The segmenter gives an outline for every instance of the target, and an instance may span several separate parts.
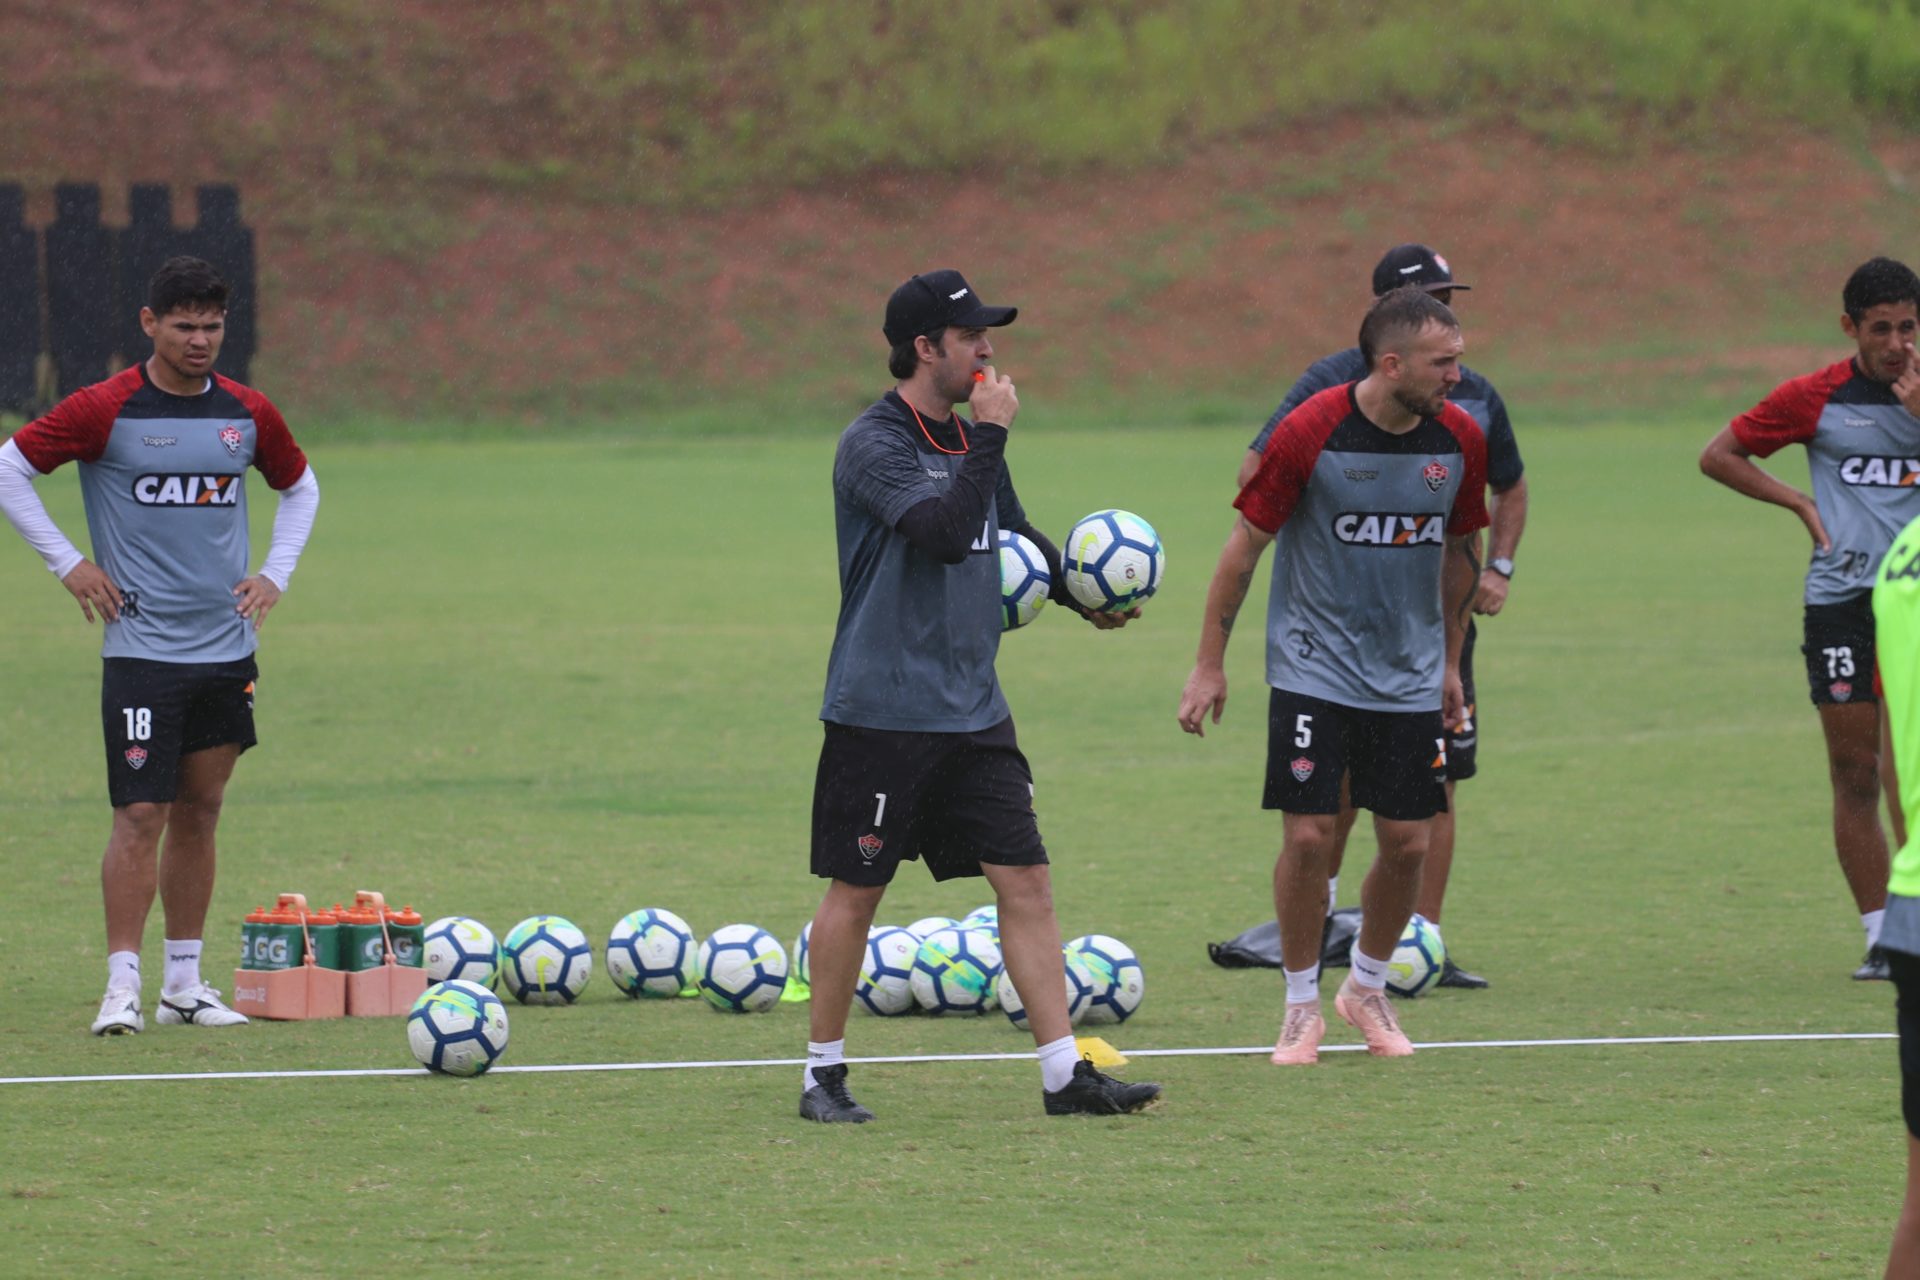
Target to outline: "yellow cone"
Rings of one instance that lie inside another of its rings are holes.
[[[1096,1036],[1076,1037],[1076,1049],[1080,1055],[1091,1059],[1096,1068],[1121,1067],[1127,1065],[1128,1059],[1118,1050],[1103,1038]]]

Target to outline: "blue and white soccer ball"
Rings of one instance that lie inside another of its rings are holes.
[[[1410,919],[1388,963],[1386,985],[1392,994],[1408,998],[1418,997],[1437,983],[1445,964],[1446,956],[1445,946],[1438,927],[1416,912]]]
[[[544,915],[525,918],[511,929],[502,944],[503,958],[502,976],[508,991],[522,1004],[555,1005],[573,1003],[587,984],[592,972],[592,949],[583,931],[563,917]]]
[[[923,940],[940,929],[956,927],[959,923],[955,918],[943,916],[928,916],[915,921],[904,928],[918,939]]]
[[[480,1075],[491,1067],[507,1046],[509,1029],[506,1010],[501,1000],[482,984],[465,980],[452,980],[432,985],[415,1001],[406,1020],[408,1045],[416,1060],[435,1073],[463,1077]]]
[[[1001,622],[1003,631],[1018,629],[1033,621],[1050,598],[1051,577],[1044,557],[1035,543],[1017,532],[1003,528],[999,532],[999,557],[1001,572]]]
[[[997,942],[999,935],[998,913],[996,904],[988,904],[975,908],[958,922],[956,927],[963,929],[981,929],[991,934]]]
[[[796,939],[793,955],[792,970],[802,984],[810,985],[810,939],[812,923],[810,919],[803,927]]]
[[[729,924],[714,931],[700,945],[696,978],[702,995],[718,1009],[740,1012],[763,1012],[779,1002],[789,971],[788,956],[779,942],[768,931],[751,924]]]
[[[1151,597],[1161,586],[1167,558],[1154,527],[1135,514],[1119,510],[1105,510],[1089,514],[1072,527],[1062,548],[1063,572],[1069,592],[1084,608],[1104,612],[1123,612]]]
[[[1063,950],[1067,1010],[1071,1025],[1078,1026],[1086,1019],[1101,981],[1084,956],[1070,950]],[[1028,1027],[1025,1006],[1008,972],[1003,969],[996,983],[997,998],[1000,1007],[1014,1026],[1023,1029]]]
[[[605,952],[607,973],[617,987],[631,997],[672,998],[692,986],[697,946],[688,922],[670,910],[649,907],[637,910],[622,917],[611,929]]]
[[[448,916],[433,921],[425,931],[422,949],[422,965],[431,984],[456,980],[473,982],[490,989],[497,988],[501,966],[501,948],[495,936],[484,924],[468,917]]]
[[[893,1016],[908,1013],[917,1006],[911,987],[912,971],[921,940],[907,929],[889,926],[875,926],[869,932],[854,995],[859,1005],[871,1013],[882,1016]]]
[[[1122,941],[1107,935],[1091,934],[1078,937],[1067,944],[1068,950],[1084,959],[1098,981],[1084,1021],[1094,1024],[1115,1024],[1123,1022],[1137,1010],[1144,998],[1144,972],[1136,953]]]
[[[911,970],[910,989],[920,1007],[934,1014],[980,1015],[992,1010],[997,1003],[996,982],[1003,966],[997,938],[981,929],[957,928],[939,930],[920,942]]]

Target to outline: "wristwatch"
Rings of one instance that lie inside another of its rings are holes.
[[[1514,575],[1514,563],[1512,559],[1507,557],[1496,557],[1488,561],[1488,568],[1510,580]]]

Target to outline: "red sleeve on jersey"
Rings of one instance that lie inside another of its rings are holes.
[[[1476,420],[1450,400],[1445,406],[1439,420],[1451,433],[1461,446],[1464,474],[1449,515],[1447,532],[1454,537],[1466,536],[1488,526],[1490,522],[1485,503],[1485,492],[1487,481],[1487,456],[1486,439]]]
[[[1292,513],[1311,476],[1325,442],[1352,410],[1352,384],[1344,384],[1319,392],[1302,403],[1276,426],[1265,448],[1258,470],[1233,503],[1249,522],[1269,534],[1276,533]]]
[[[119,409],[141,384],[139,366],[135,365],[108,380],[82,388],[62,400],[46,414],[21,428],[11,437],[22,454],[41,474],[49,473],[68,461],[95,462],[104,454]]]
[[[256,430],[256,445],[253,463],[274,490],[284,490],[298,482],[307,469],[307,461],[278,410],[267,397],[249,387],[221,378],[222,385],[244,403],[252,414]]]
[[[1853,366],[1850,358],[1816,372],[1784,382],[1752,409],[1733,419],[1731,426],[1736,441],[1753,456],[1765,458],[1788,444],[1804,443],[1814,437],[1821,412],[1834,391],[1852,377]]]

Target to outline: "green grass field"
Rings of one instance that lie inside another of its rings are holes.
[[[1877,1273],[1898,1202],[1903,1160],[1893,1045],[1857,1042],[1429,1050],[1404,1063],[1330,1053],[1316,1069],[1279,1072],[1260,1055],[1136,1059],[1126,1074],[1167,1084],[1163,1106],[1127,1121],[1046,1120],[1030,1061],[856,1067],[857,1089],[880,1123],[825,1131],[795,1118],[798,1067],[487,1076],[0,1086],[0,1271],[56,1275],[423,1273],[737,1275],[983,1275],[1858,1276]],[[745,919],[791,939],[818,897],[805,863],[818,698],[836,605],[828,468],[838,423],[798,420],[778,439],[308,444],[326,496],[306,561],[263,638],[259,749],[243,761],[226,809],[208,967],[222,987],[243,912],[285,889],[329,901],[360,888],[504,928],[541,910],[573,917],[597,944],[625,910],[664,904],[704,930]],[[1798,670],[1799,527],[1700,478],[1692,460],[1718,420],[1523,430],[1534,510],[1510,607],[1481,637],[1482,777],[1462,789],[1461,846],[1445,923],[1456,954],[1496,985],[1404,1006],[1415,1041],[1891,1030],[1891,990],[1848,982],[1861,938],[1830,850],[1822,750]],[[1264,719],[1258,631],[1236,641],[1227,722],[1198,742],[1173,723],[1245,429],[1060,429],[1033,395],[1008,454],[1028,509],[1051,531],[1107,504],[1148,515],[1170,548],[1170,583],[1139,625],[1108,635],[1054,613],[1005,642],[999,667],[1035,769],[1065,930],[1114,932],[1140,950],[1149,978],[1145,1009],[1109,1036],[1124,1049],[1269,1045],[1282,999],[1277,974],[1215,969],[1203,947],[1264,917],[1278,820],[1257,810]],[[398,1021],[261,1024],[225,1034],[171,1028],[106,1042],[86,1033],[103,981],[96,861],[106,830],[94,634],[26,548],[0,537],[8,697],[0,699],[1,1075],[409,1067]],[[599,973],[577,1008],[514,1009],[509,1065],[797,1057],[806,1038],[803,1007],[733,1018],[693,1002],[629,1003]],[[997,1015],[984,1022],[855,1019],[849,1051],[874,1055],[1019,1051],[1026,1042]],[[880,914],[893,923],[984,902],[984,885],[937,888],[910,867]],[[41,486],[67,529],[82,527],[70,471]],[[157,912],[147,951],[149,1008],[159,969]],[[273,505],[255,485],[258,547]]]

